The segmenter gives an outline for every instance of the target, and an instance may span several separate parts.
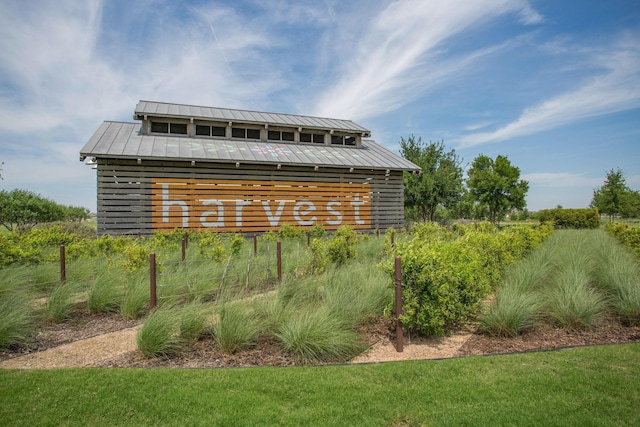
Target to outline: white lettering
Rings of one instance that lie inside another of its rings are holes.
[[[359,210],[360,206],[364,205],[366,201],[361,201],[359,197],[359,193],[355,193],[354,200],[350,202],[351,206],[355,207],[354,208],[354,211],[355,223],[360,225],[365,224],[364,220],[360,219],[359,214],[360,214]]]
[[[181,208],[182,224],[182,228],[189,228],[189,209],[185,201],[179,200],[169,200],[169,183],[161,183],[162,189],[162,222],[168,223],[170,218],[169,219],[170,208],[173,206],[177,206]]]
[[[248,206],[253,202],[246,200],[236,200],[236,226],[238,227],[242,227],[242,210],[244,206]]]
[[[305,226],[313,225],[317,218],[314,216],[307,220],[303,220],[300,215],[305,216],[310,214],[316,210],[315,205],[310,201],[303,201],[298,201],[294,207],[294,218],[300,225]],[[308,209],[300,211],[305,205]]]
[[[332,225],[340,225],[342,222],[342,216],[341,212],[333,209],[333,206],[341,207],[341,203],[338,201],[331,201],[327,203],[327,210],[330,214],[335,216],[337,218],[335,219],[328,219],[326,220],[327,224]]]
[[[224,208],[222,202],[218,200],[214,199],[209,199],[201,201],[204,206],[216,205],[217,210],[206,211],[201,215],[200,220],[201,224],[205,227],[209,228],[216,227],[224,227]],[[217,214],[217,220],[213,222],[208,222],[207,219],[208,216],[212,216]]]
[[[280,219],[286,203],[286,200],[278,200],[279,204],[277,209],[275,215],[273,214],[269,205],[269,200],[263,200],[262,203],[265,212],[272,227],[277,227],[279,223]]]

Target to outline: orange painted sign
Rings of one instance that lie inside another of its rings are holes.
[[[152,180],[152,227],[157,230],[183,228],[229,232],[277,230],[283,224],[306,227],[320,224],[326,229],[334,229],[346,223],[354,228],[371,228],[370,185],[365,183],[346,183],[279,181],[182,179],[160,178]]]

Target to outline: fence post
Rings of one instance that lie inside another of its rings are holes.
[[[155,253],[151,253],[150,256],[150,304],[149,306],[152,311],[155,308],[157,303],[157,295],[156,290],[157,292],[156,273],[156,257]]]
[[[187,242],[187,238],[185,237],[183,237],[181,242],[182,246],[181,249],[182,251],[181,256],[183,266],[185,264],[186,256]]]
[[[399,317],[402,313],[402,278],[401,259],[398,255],[395,258],[395,306],[394,313],[396,321],[396,348],[397,352],[403,352],[403,334],[402,323]]]
[[[282,268],[281,247],[281,242],[279,239],[277,242],[277,280],[279,284],[282,280]]]
[[[390,235],[390,239],[391,249],[393,250],[395,247],[395,233],[391,233]]]
[[[66,279],[66,258],[65,247],[64,245],[60,245],[60,281],[65,283]]]
[[[311,243],[311,234],[308,230],[306,234],[307,236],[307,246],[309,247]]]
[[[255,233],[253,236],[254,255],[255,256],[257,256],[257,236]]]

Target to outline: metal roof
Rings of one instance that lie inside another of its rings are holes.
[[[92,157],[179,160],[189,160],[217,162],[263,163],[289,165],[311,165],[325,167],[381,169],[419,171],[420,167],[372,141],[363,140],[361,147],[237,140],[171,136],[143,135],[140,123],[130,123],[105,121],[96,131],[80,152],[81,158]]]
[[[216,120],[228,122],[259,124],[266,124],[280,126],[299,127],[310,129],[332,130],[355,133],[364,133],[366,137],[371,135],[369,130],[349,120],[345,120],[296,115],[262,112],[198,106],[145,101],[141,100],[136,106],[133,118],[137,120],[146,115],[157,117],[201,119],[202,120]]]

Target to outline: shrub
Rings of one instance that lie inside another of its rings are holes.
[[[582,229],[594,229],[600,227],[600,216],[597,209],[567,209],[557,208],[555,209],[540,210],[539,215],[539,221],[542,223],[553,223],[556,228],[561,229],[565,228]]]
[[[632,227],[627,224],[622,223],[610,222],[605,225],[605,230],[619,242],[625,246],[638,257],[640,258],[640,227]]]
[[[303,229],[294,226],[290,224],[282,224],[280,228],[278,233],[281,239],[286,240],[294,240],[298,239],[302,237],[304,233]]]
[[[309,231],[311,237],[318,238],[322,238],[326,236],[326,231],[322,225],[320,224],[316,224],[310,228]]]

